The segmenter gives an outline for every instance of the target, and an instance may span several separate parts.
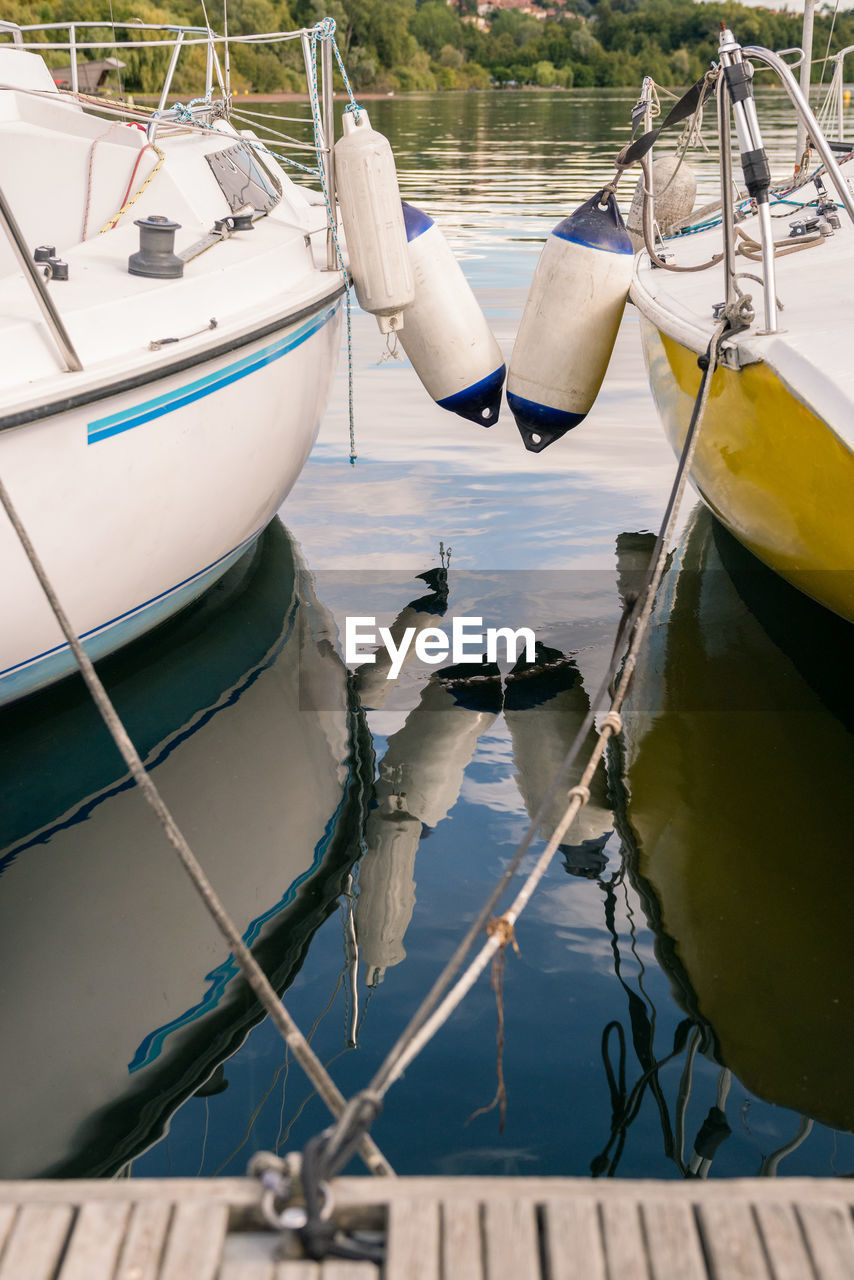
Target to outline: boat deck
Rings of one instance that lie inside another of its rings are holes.
[[[334,1183],[334,1218],[342,1227],[388,1228],[388,1254],[383,1280],[693,1280],[840,1280],[854,1276],[854,1181],[795,1178],[675,1182],[570,1179],[413,1177],[394,1179],[341,1178]],[[329,1260],[321,1264],[283,1258],[283,1236],[262,1227],[259,1184],[245,1179],[125,1179],[112,1181],[0,1182],[0,1280],[372,1280],[381,1273],[373,1264]]]

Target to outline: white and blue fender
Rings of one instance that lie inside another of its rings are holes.
[[[415,288],[415,300],[406,309],[399,339],[416,372],[429,394],[442,407],[489,428],[498,418],[506,369],[501,350],[459,265],[441,231],[427,214],[403,201],[403,215]]]
[[[599,192],[556,226],[547,239],[534,276],[510,362],[506,395],[527,449],[537,453],[579,424],[590,410],[604,378],[627,299],[631,278],[634,249],[612,193]]]
[[[372,127],[367,112],[362,108],[357,112],[344,112],[343,132],[335,146],[336,183],[350,267],[358,301],[363,310],[375,315],[381,332],[388,333],[401,329],[404,313],[414,299],[414,284],[407,245],[394,158],[388,140]]]

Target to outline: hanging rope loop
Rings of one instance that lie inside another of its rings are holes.
[[[499,917],[492,918],[487,924],[486,929],[489,937],[496,940],[501,951],[505,950],[508,944],[512,946],[517,956],[521,954],[514,932],[514,922],[511,915],[507,913]]]

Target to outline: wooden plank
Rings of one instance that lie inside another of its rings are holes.
[[[172,1206],[167,1200],[149,1201],[132,1206],[129,1220],[116,1274],[116,1280],[157,1280],[166,1237],[172,1214]]]
[[[74,1216],[72,1205],[25,1205],[21,1207],[13,1224],[0,1266],[0,1280],[53,1280]]]
[[[330,1259],[322,1264],[320,1275],[322,1280],[379,1280],[380,1270],[374,1263],[366,1262]]]
[[[487,1277],[491,1280],[534,1280],[541,1275],[538,1232],[534,1202],[526,1198],[520,1198],[510,1203],[487,1201],[484,1207],[484,1244]]]
[[[226,1202],[235,1206],[260,1204],[261,1188],[259,1180],[244,1178],[179,1178],[157,1179],[118,1178],[110,1180],[84,1179],[64,1180],[0,1181],[0,1203],[55,1202],[80,1204],[90,1200],[123,1200],[136,1203],[148,1200],[170,1200],[176,1202],[185,1200]]]
[[[439,1280],[439,1205],[437,1199],[405,1200],[394,1200],[390,1207],[385,1280]]]
[[[246,1178],[203,1178],[149,1179],[125,1178],[110,1180],[66,1180],[0,1181],[0,1204],[42,1203],[81,1204],[91,1200],[122,1200],[137,1203],[152,1200],[227,1202],[235,1219],[241,1217],[238,1211],[259,1206],[261,1191],[259,1181]],[[535,1202],[590,1195],[590,1178],[498,1177],[435,1178],[426,1176],[386,1178],[350,1177],[335,1179],[335,1206],[378,1205],[399,1199],[414,1200],[427,1196],[437,1199],[513,1200],[521,1195]],[[697,1180],[667,1183],[667,1199],[690,1203],[723,1201],[852,1204],[854,1192],[850,1179],[790,1178],[722,1179],[704,1182],[700,1193]],[[599,1201],[662,1198],[662,1183],[656,1180],[601,1179],[596,1183]]]
[[[17,1211],[17,1206],[10,1204],[4,1204],[0,1203],[0,1257],[2,1254],[5,1242],[11,1230]]]
[[[320,1280],[320,1265],[307,1261],[286,1261],[277,1265],[275,1272],[275,1280]]]
[[[547,1202],[544,1207],[545,1241],[549,1280],[606,1280],[606,1264],[597,1201],[591,1196]]]
[[[271,1259],[264,1260],[252,1259],[237,1259],[235,1260],[226,1260],[222,1265],[218,1275],[218,1280],[274,1280],[274,1273],[275,1265]]]
[[[130,1213],[130,1204],[92,1201],[82,1207],[77,1214],[69,1244],[59,1274],[59,1280],[113,1280],[126,1226]]]
[[[714,1280],[765,1280],[769,1275],[755,1217],[749,1205],[737,1200],[706,1202],[704,1197],[699,1199],[698,1217],[710,1273]]]
[[[787,1203],[760,1203],[753,1207],[775,1280],[813,1280],[815,1273],[806,1248],[802,1232],[793,1206]]]
[[[441,1251],[442,1261],[441,1270],[442,1280],[485,1280],[483,1268],[483,1245],[479,1202],[473,1199],[443,1200],[441,1204]]]
[[[512,1200],[521,1196],[539,1203],[591,1194],[590,1178],[500,1177],[406,1177],[389,1178],[345,1177],[336,1179],[334,1184],[336,1208],[343,1205],[389,1203],[400,1197],[409,1200],[430,1196],[446,1199]],[[846,1179],[788,1178],[778,1180],[770,1178],[671,1181],[667,1182],[667,1200],[710,1203],[717,1201],[753,1203],[766,1202],[831,1202],[849,1205],[854,1197],[854,1187]],[[596,1195],[600,1202],[630,1200],[661,1199],[662,1181],[614,1178],[597,1180]]]
[[[850,1210],[833,1204],[798,1204],[796,1208],[806,1236],[807,1243],[819,1280],[850,1280],[854,1273],[854,1231]]]
[[[644,1199],[641,1204],[641,1216],[653,1280],[671,1280],[674,1276],[682,1280],[706,1280],[707,1272],[695,1219],[691,1206],[681,1202],[673,1203],[664,1199]]]
[[[600,1206],[600,1210],[608,1275],[625,1280],[648,1280],[649,1273],[638,1205],[636,1201],[617,1202],[605,1200]]]
[[[226,1204],[185,1202],[177,1204],[172,1219],[160,1273],[160,1280],[214,1280],[219,1270],[228,1221],[228,1208]]]

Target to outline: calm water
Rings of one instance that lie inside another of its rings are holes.
[[[627,314],[604,390],[585,424],[540,456],[526,454],[508,412],[489,433],[436,409],[405,362],[387,359],[373,319],[353,311],[358,466],[347,465],[346,361],[342,361],[318,444],[276,527],[200,606],[104,666],[105,679],[205,867],[345,1095],[366,1084],[512,853],[602,678],[624,593],[647,551],[674,473],[647,388],[634,315]],[[496,1005],[486,978],[390,1094],[373,1134],[399,1172],[574,1174],[675,1177],[698,1166],[712,1175],[854,1173],[854,957],[850,946],[852,705],[846,690],[850,630],[809,605],[749,558],[690,501],[619,749],[516,932],[521,954],[508,956],[504,985],[507,1116],[503,1134],[495,1111],[472,1117],[496,1092]],[[327,1121],[323,1109],[250,998],[74,682],[5,716],[2,751],[9,796],[0,843],[1,1175],[242,1173],[253,1150],[298,1148]],[[371,119],[394,143],[403,193],[442,224],[508,357],[537,254],[550,227],[612,174],[610,160],[625,139],[632,94],[452,94],[370,103]],[[535,670],[493,668],[456,680],[411,662],[391,686],[367,668],[348,678],[339,651],[347,614],[426,627],[463,615],[534,630],[542,646]],[[792,150],[779,99],[765,96],[764,115],[776,157]],[[716,176],[706,161],[700,190],[712,195]]]

